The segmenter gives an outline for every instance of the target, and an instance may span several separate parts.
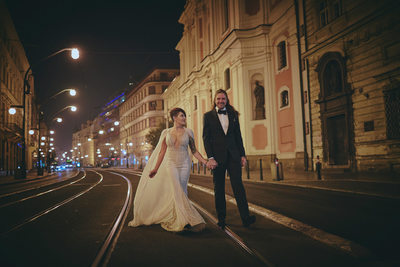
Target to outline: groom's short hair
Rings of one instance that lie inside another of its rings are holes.
[[[170,116],[172,121],[173,121],[173,117],[177,116],[181,111],[185,116],[186,118],[186,114],[185,111],[181,108],[175,107],[177,108],[173,108],[170,112]]]

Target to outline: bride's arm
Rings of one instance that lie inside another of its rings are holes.
[[[158,170],[164,158],[167,148],[166,141],[164,137],[164,141],[163,139],[161,147],[158,157],[158,159],[155,166],[153,170],[150,171],[149,176],[150,178],[154,177]]]
[[[194,140],[190,135],[189,138],[189,146],[194,157],[200,161],[201,163],[206,164],[207,162],[207,160],[203,158],[203,156],[197,151]]]

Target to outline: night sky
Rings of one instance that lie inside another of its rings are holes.
[[[179,68],[179,56],[175,48],[182,35],[183,26],[177,22],[183,10],[186,0],[164,1],[160,0],[132,1],[125,1],[45,0],[5,0],[17,31],[35,75],[35,86],[40,102],[44,103],[49,97],[66,88],[77,88],[78,94],[75,98],[63,93],[42,108],[48,123],[55,113],[67,105],[78,105],[78,112],[74,113],[66,111],[61,114],[65,121],[60,125],[50,124],[56,131],[56,151],[61,153],[70,149],[73,131],[79,128],[81,123],[93,118],[100,113],[102,106],[127,87],[130,82],[140,82],[155,66]],[[68,47],[79,47],[81,54],[80,60],[74,61],[66,51],[37,65],[41,59],[59,50]]]

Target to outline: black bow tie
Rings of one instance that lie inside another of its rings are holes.
[[[218,113],[218,114],[222,114],[226,115],[227,113],[227,111],[225,110],[220,110],[219,108]]]

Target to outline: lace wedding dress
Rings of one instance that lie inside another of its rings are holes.
[[[187,185],[190,173],[191,158],[188,151],[189,136],[193,137],[193,132],[186,128],[183,134],[179,135],[172,127],[162,132],[159,142],[151,156],[141,176],[134,200],[134,219],[127,224],[134,227],[144,225],[160,224],[166,230],[175,232],[184,230],[186,225],[195,226],[197,228],[204,228],[205,222],[199,213],[191,204],[187,196]],[[166,140],[167,150],[164,158],[159,168],[157,173],[153,178],[149,178],[149,173],[154,167],[157,161],[161,145],[164,139]]]

